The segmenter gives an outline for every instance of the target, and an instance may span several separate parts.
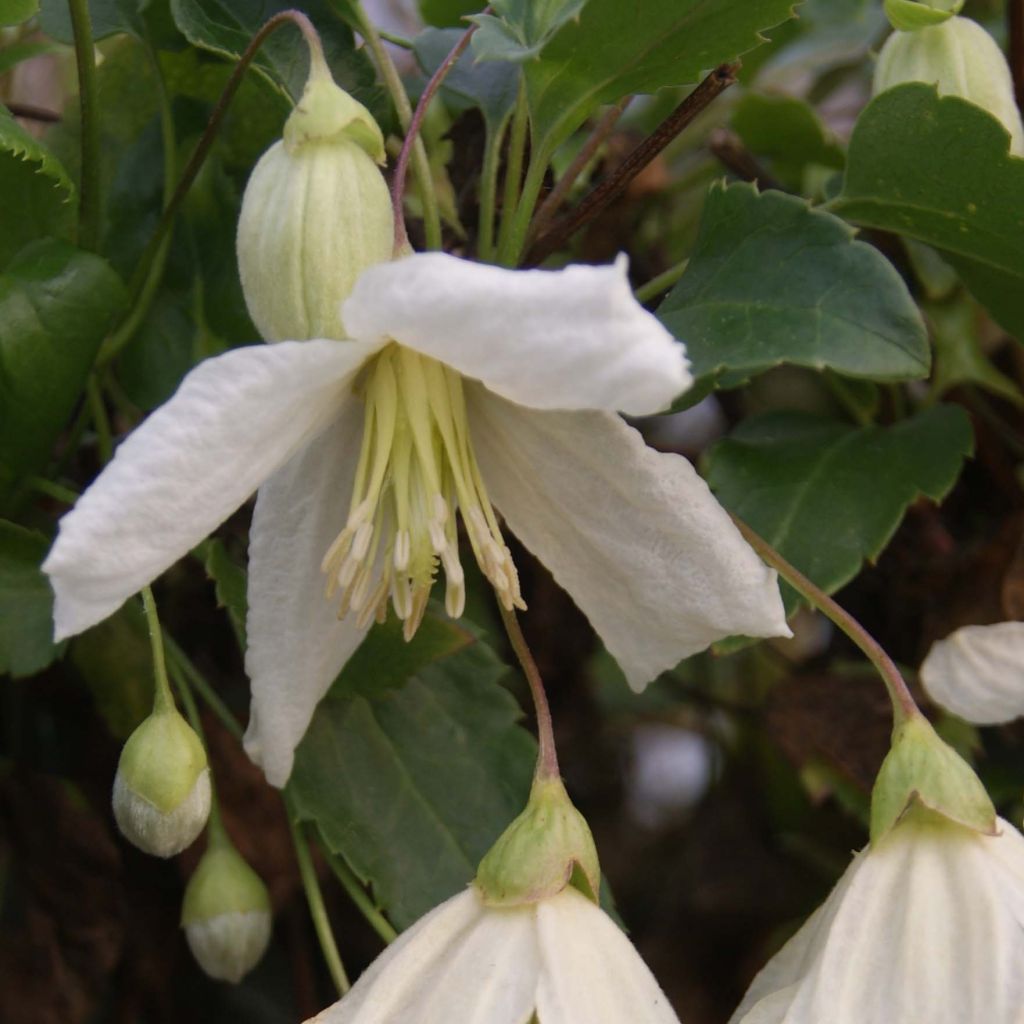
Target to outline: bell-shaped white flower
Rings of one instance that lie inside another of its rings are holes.
[[[535,1016],[539,1024],[679,1024],[661,988],[624,934],[600,908],[571,886],[535,904],[506,908],[487,907],[473,885],[424,916],[401,936],[363,974],[348,995],[312,1020],[320,1024],[525,1024]]]
[[[921,667],[921,682],[933,701],[967,721],[982,725],[1005,723],[1024,715],[1024,622],[1009,621],[990,625],[962,627],[932,646]]]
[[[1020,1024],[1024,1019],[1024,837],[1010,824],[999,819],[996,835],[984,835],[917,806],[886,835],[857,856],[827,900],[759,974],[729,1024]]]
[[[454,516],[461,515],[474,556],[506,606],[521,605],[517,576],[494,509],[576,600],[636,688],[724,635],[789,635],[774,573],[763,565],[685,458],[654,452],[614,411],[638,415],[659,412],[690,384],[684,350],[631,296],[624,265],[510,272],[433,252],[375,266],[364,272],[342,309],[350,341],[314,340],[239,348],[201,364],[186,377],[176,394],[120,445],[114,459],[65,518],[44,567],[55,590],[56,636],[71,636],[103,619],[207,535],[259,488],[250,541],[247,669],[254,697],[245,746],[275,785],[283,785],[316,704],[389,601],[412,635],[422,615],[438,564],[444,569],[448,613],[461,614],[465,589]]]

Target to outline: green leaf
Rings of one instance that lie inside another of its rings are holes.
[[[889,542],[909,505],[921,495],[940,502],[956,482],[964,458],[972,452],[973,441],[969,418],[959,406],[940,405],[890,427],[857,427],[808,414],[779,412],[749,418],[709,452],[706,478],[720,500],[822,589],[831,594],[857,575],[865,559],[875,560]],[[801,603],[794,590],[782,584],[788,612]]]
[[[939,97],[934,87],[912,82],[886,91],[870,103],[860,115],[851,140],[843,190],[829,208],[855,223],[902,234],[939,248],[958,271],[967,286],[1012,334],[1024,339],[1024,160],[1009,155],[1009,135],[997,120],[977,106],[956,97]]]
[[[49,548],[49,540],[42,534],[28,530],[6,520],[0,520],[0,674],[8,673],[15,677],[30,675],[44,668],[54,660],[60,648],[53,643],[52,591],[46,577],[39,567]]]
[[[538,57],[523,65],[537,147],[548,154],[581,124],[591,111],[602,104],[615,102],[630,93],[652,93],[662,88],[697,82],[703,73],[763,43],[762,31],[792,17],[793,0],[746,0],[740,3],[709,3],[704,0],[648,0],[641,8],[615,0],[589,0],[575,18],[565,21],[543,45]],[[556,22],[568,5],[556,1],[553,6]],[[530,8],[528,0],[518,0],[512,8]],[[513,32],[523,23],[505,20]],[[525,43],[532,44],[535,36],[528,36]],[[486,45],[486,37],[474,47]]]
[[[711,188],[696,245],[686,272],[658,310],[659,319],[686,344],[698,388],[710,381],[727,388],[784,362],[880,381],[926,377],[930,358],[925,325],[899,274],[877,249],[854,239],[854,232],[840,219],[809,207],[804,200],[775,191],[760,193],[750,184]]]
[[[474,40],[474,50],[480,59],[523,62],[538,56],[545,46],[563,25],[578,17],[588,0],[496,0],[491,6],[497,16],[483,14],[472,19],[480,26]]]
[[[17,251],[30,242],[44,235],[68,236],[73,228],[75,212],[73,200],[75,189],[63,166],[44,144],[24,130],[5,107],[0,104],[0,209],[2,213],[3,228],[0,232],[0,266],[7,262]]]
[[[126,33],[141,39],[145,34],[141,10],[145,5],[145,0],[88,0],[94,40],[99,41],[113,35]],[[55,40],[70,45],[75,41],[67,0],[41,0],[39,24],[43,31]]]
[[[0,0],[0,27],[20,25],[35,15],[39,7],[38,0]]]
[[[466,644],[470,637],[447,621],[428,618],[411,643],[402,643],[399,623],[375,627],[319,708],[299,749],[288,790],[299,818],[315,821],[329,849],[342,856],[372,891],[397,928],[405,928],[429,909],[460,890],[474,877],[480,859],[526,803],[536,750],[533,739],[517,723],[522,713],[513,698],[498,682],[507,670],[480,640]]]
[[[232,559],[221,540],[213,538],[201,545],[196,551],[204,564],[207,575],[214,583],[218,606],[226,610],[241,651],[245,652],[247,645],[246,620],[247,616],[247,571]]]
[[[240,57],[258,30],[269,18],[283,10],[291,9],[291,4],[278,0],[171,0],[171,9],[178,28],[193,45],[233,59]],[[352,32],[332,11],[328,0],[311,0],[303,5],[303,12],[313,20],[321,37],[326,57],[337,83],[366,105],[380,120],[386,113],[387,107],[368,58],[362,51],[356,49]],[[294,100],[301,96],[308,74],[308,50],[297,29],[285,28],[274,32],[261,47],[253,65]]]
[[[426,24],[438,27],[465,27],[464,17],[475,13],[480,10],[480,3],[476,0],[419,0],[418,5],[421,17]]]
[[[116,316],[127,302],[123,283],[103,259],[56,240],[43,240],[23,249],[0,276],[0,496],[19,478],[44,466],[58,434],[78,400],[100,344]]]

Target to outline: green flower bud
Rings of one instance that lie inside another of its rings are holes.
[[[170,857],[189,846],[205,826],[210,811],[211,789],[206,754],[198,737],[177,710],[155,711],[132,734],[123,748],[114,782],[112,803],[115,820],[124,836],[143,851],[161,857]]]
[[[509,826],[480,863],[475,882],[485,904],[492,906],[510,906],[535,903],[558,893],[571,884],[597,903],[600,882],[600,868],[595,845],[587,822],[571,802],[560,779],[535,779],[527,807]]]
[[[204,855],[186,888],[181,920],[190,949],[203,970],[212,978],[237,983],[260,961],[270,941],[272,920],[268,890],[260,878],[226,839],[213,843]]]
[[[997,832],[996,812],[983,785],[969,765],[941,739],[927,720],[921,714],[916,714],[896,726],[891,748],[881,767],[872,792],[870,833],[872,843],[877,843],[916,805],[978,832],[993,835]]]
[[[391,258],[394,232],[390,193],[377,164],[385,161],[383,134],[368,110],[335,84],[325,63],[314,57],[304,94],[285,124],[283,140],[273,145],[258,161],[244,193],[237,235],[237,251],[241,282],[250,316],[266,341],[346,337],[339,310],[363,269]]]
[[[1011,153],[1024,156],[1024,127],[1015,100],[1011,74],[1004,54],[994,39],[977,22],[961,17],[949,17],[948,20],[912,31],[896,31],[886,42],[879,55],[874,78],[874,94],[898,85],[914,81],[936,85],[940,94],[957,96],[981,107],[1000,121],[1011,135]]]

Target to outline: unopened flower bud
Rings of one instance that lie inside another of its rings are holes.
[[[210,811],[211,789],[206,755],[198,736],[176,710],[155,711],[132,734],[123,748],[114,782],[112,803],[115,820],[126,838],[145,852],[162,857],[170,857],[189,846],[205,826]]]
[[[874,80],[874,94],[907,82],[920,82],[936,85],[940,94],[957,96],[982,108],[999,120],[1011,135],[1011,153],[1024,156],[1024,127],[1015,100],[1011,74],[1005,56],[996,42],[978,23],[956,15],[941,22],[909,31],[896,31],[888,38],[879,55]]]
[[[508,827],[480,863],[475,883],[486,906],[511,906],[535,903],[555,895],[571,884],[597,903],[601,871],[595,845],[588,823],[570,801],[560,779],[537,779],[534,783],[527,807]]]
[[[339,310],[363,269],[392,257],[393,219],[389,190],[377,164],[385,161],[383,133],[367,109],[335,84],[322,58],[314,54],[304,94],[285,124],[283,140],[274,144],[259,160],[245,189],[237,234],[237,252],[241,282],[250,316],[266,341],[346,338]]]
[[[186,888],[181,920],[191,952],[204,971],[213,978],[237,983],[260,961],[270,941],[272,920],[268,890],[260,878],[226,839],[213,843],[204,855]]]

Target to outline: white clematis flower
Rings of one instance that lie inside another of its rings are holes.
[[[357,982],[348,995],[312,1020],[318,1024],[526,1024],[535,1017],[540,1024],[679,1024],[661,988],[626,937],[604,912],[572,886],[535,904],[509,908],[486,907],[474,885],[426,914],[386,949]]]
[[[351,340],[288,341],[237,349],[203,363],[187,376],[176,394],[120,445],[114,459],[65,518],[44,567],[54,587],[56,637],[74,635],[100,621],[204,538],[259,487],[250,540],[247,668],[254,698],[245,746],[273,784],[284,785],[315,706],[389,600],[411,636],[423,614],[438,562],[444,569],[448,613],[461,614],[465,593],[454,516],[461,514],[473,553],[506,607],[522,606],[518,580],[493,507],[578,603],[637,689],[685,657],[730,634],[789,635],[774,573],[757,558],[686,459],[654,452],[614,412],[642,415],[659,411],[691,383],[683,349],[632,297],[622,261],[613,267],[570,267],[561,271],[508,271],[432,252],[365,270],[342,309]]]
[[[756,978],[729,1024],[1008,1024],[1022,1024],[1024,1013],[1024,836],[1002,819],[996,835],[985,835],[917,807],[884,837],[857,856],[829,897]]]
[[[932,700],[965,720],[982,725],[1005,723],[1024,715],[1024,622],[1009,621],[990,625],[962,627],[932,646],[921,668],[921,682]]]

